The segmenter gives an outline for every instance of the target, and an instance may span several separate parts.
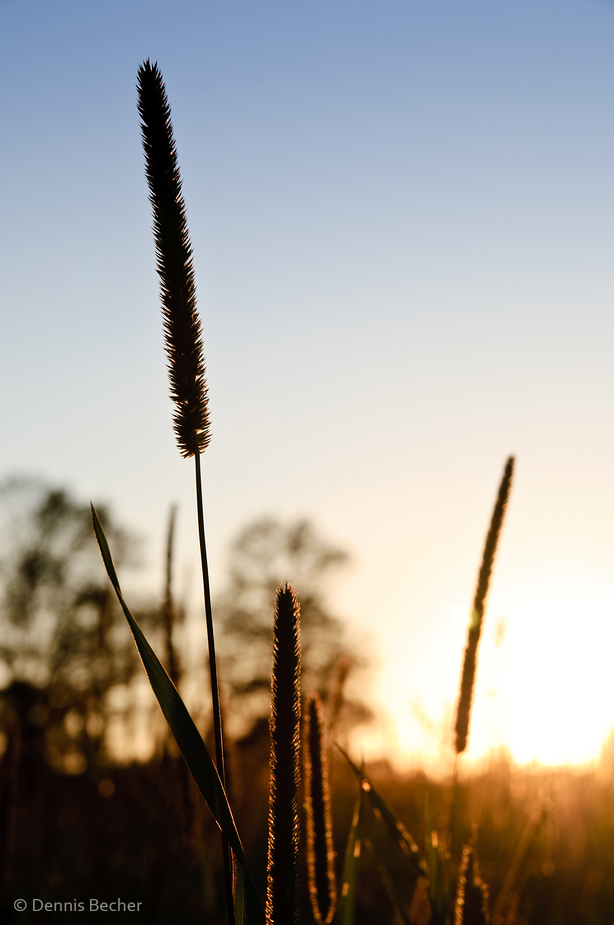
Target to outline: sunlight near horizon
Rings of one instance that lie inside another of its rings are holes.
[[[546,764],[583,763],[598,758],[603,744],[614,725],[614,681],[611,669],[611,654],[614,649],[614,601],[606,589],[582,579],[562,577],[557,588],[537,587],[509,602],[508,640],[502,643],[504,665],[500,688],[508,719],[507,743],[516,760],[523,763],[535,759]]]
[[[494,595],[487,612],[480,649],[469,745],[465,760],[474,762],[494,748],[504,746],[519,764],[535,761],[545,765],[582,764],[598,759],[604,743],[614,726],[614,676],[610,668],[614,645],[614,598],[611,587],[584,577],[559,576],[556,584],[534,582],[501,596]],[[407,678],[407,667],[398,663],[388,674],[388,683],[382,684],[382,696],[396,724],[397,751],[402,762],[416,762],[431,767],[448,763],[452,759],[451,732],[455,717],[457,686],[465,632],[458,633],[460,621],[465,619],[461,607],[449,608],[449,635],[439,636],[432,668],[439,679],[452,679],[444,694],[436,683],[415,697],[399,699],[402,672]]]

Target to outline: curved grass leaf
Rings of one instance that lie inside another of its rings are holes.
[[[342,879],[342,887],[338,910],[338,917],[336,921],[339,925],[354,925],[355,915],[356,890],[358,870],[362,844],[364,812],[364,792],[361,779],[361,789],[355,805],[353,819],[346,847]]]
[[[107,572],[132,632],[139,654],[155,695],[180,749],[193,776],[218,825],[234,852],[237,860],[236,873],[235,913],[237,925],[264,925],[264,913],[248,867],[244,851],[227,798],[216,768],[204,742],[184,703],[127,606],[124,600],[105,535],[93,505],[91,505],[94,530]]]
[[[369,839],[365,839],[365,845],[369,850],[372,856],[381,881],[397,917],[404,925],[413,925],[403,899],[396,887],[393,879],[385,863],[379,860],[374,847]]]
[[[426,866],[421,856],[418,846],[406,828],[369,777],[355,765],[341,745],[337,747],[346,759],[359,781],[363,781],[368,787],[364,789],[377,817],[383,822],[387,829],[391,838],[399,844],[403,852],[414,868],[417,877],[428,873]]]
[[[433,817],[430,793],[427,791],[425,795],[425,811],[426,845],[429,874],[429,896],[433,910],[434,921],[438,923],[444,920],[445,914],[445,909],[443,883],[443,873],[438,844],[438,838]]]

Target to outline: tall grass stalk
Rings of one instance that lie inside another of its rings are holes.
[[[327,758],[324,737],[324,724],[321,701],[318,694],[313,694],[309,699],[305,722],[304,747],[305,791],[307,830],[307,856],[310,896],[313,914],[317,925],[330,925],[334,917],[336,905],[336,890]]]
[[[526,818],[515,844],[511,860],[493,910],[492,921],[494,925],[502,925],[509,920],[506,914],[509,910],[521,876],[522,869],[531,845],[534,840],[539,828],[545,820],[546,815],[543,811],[541,815],[534,814]]]
[[[463,849],[463,854],[459,874],[454,913],[454,925],[489,925],[490,921],[489,906],[489,888],[480,875],[475,849],[475,833]]]
[[[205,535],[200,456],[210,441],[210,426],[201,325],[197,310],[192,254],[168,100],[160,70],[148,60],[138,70],[138,101],[147,176],[153,213],[153,225],[171,393],[175,405],[174,427],[180,454],[186,458],[194,456],[199,536],[207,632],[217,769],[221,780],[225,784],[223,737]],[[229,851],[225,845],[225,866],[229,920],[234,921],[232,890],[232,863]]]
[[[176,613],[172,592],[173,554],[177,509],[176,505],[172,505],[170,510],[168,528],[166,554],[166,577],[162,613],[168,671],[169,676],[176,688],[179,681],[179,664],[173,641],[173,631]]]
[[[271,739],[269,823],[267,876],[266,925],[294,925],[299,922],[298,868],[299,828],[297,793],[300,780],[300,719],[301,715],[300,686],[301,655],[300,650],[300,611],[293,587],[287,584],[277,589],[274,622],[273,664],[271,678],[271,706],[270,727]]]
[[[465,751],[467,746],[477,664],[477,655],[490,581],[499,537],[511,486],[514,464],[514,457],[509,457],[504,469],[486,540],[472,608],[463,664],[460,686],[455,729],[456,737],[455,746],[457,755]]]

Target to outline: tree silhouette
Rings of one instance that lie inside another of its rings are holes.
[[[367,664],[348,643],[342,621],[332,613],[326,601],[326,589],[332,575],[350,560],[347,552],[329,543],[319,535],[312,523],[305,519],[286,524],[270,517],[263,517],[246,526],[232,543],[228,586],[215,604],[215,620],[220,629],[219,640],[221,679],[225,688],[235,735],[248,736],[260,725],[264,727],[270,712],[270,690],[272,619],[276,589],[288,580],[295,588],[301,607],[302,683],[303,694],[318,692],[327,709],[328,722],[350,725],[368,720],[371,716],[369,708],[362,702],[347,699],[344,694],[345,682],[352,673]]]
[[[114,688],[129,684],[139,669],[131,638],[126,630],[103,571],[92,532],[89,506],[75,501],[66,490],[47,486],[35,479],[12,479],[0,485],[0,722],[6,733],[20,725],[22,739],[56,768],[76,774],[104,751],[106,730],[111,710],[109,695]],[[111,534],[119,563],[134,553],[134,540],[112,522],[107,511],[103,510],[106,531]],[[141,612],[140,618],[150,625],[157,615],[152,610]]]

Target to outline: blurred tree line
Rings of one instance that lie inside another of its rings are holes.
[[[90,506],[78,504],[64,489],[51,488],[31,479],[13,479],[0,486],[0,666],[3,682],[0,694],[0,720],[6,737],[20,736],[22,752],[33,756],[36,752],[53,768],[71,774],[83,772],[87,765],[103,758],[106,729],[111,715],[110,694],[117,687],[129,685],[135,674],[133,645],[121,625],[113,593],[100,569],[96,544],[92,543]],[[135,542],[125,531],[113,524],[105,508],[101,513],[111,534],[120,566],[134,554]],[[152,613],[140,614],[148,624]]]
[[[226,685],[234,727],[240,736],[254,735],[268,721],[270,702],[271,623],[276,588],[288,579],[294,584],[301,608],[302,687],[304,693],[318,692],[327,708],[328,728],[342,732],[372,719],[372,713],[366,702],[347,696],[346,681],[367,667],[365,657],[356,652],[348,641],[343,623],[332,613],[325,597],[328,584],[338,568],[349,563],[348,553],[321,538],[311,523],[305,519],[286,525],[272,518],[261,518],[244,528],[231,546],[229,577],[227,588],[217,601],[216,618],[220,627],[220,655],[222,682]]]
[[[89,505],[80,504],[65,490],[24,478],[10,480],[0,486],[0,712],[4,734],[17,723],[51,766],[66,773],[79,773],[92,763],[108,763],[116,759],[107,735],[110,722],[128,718],[129,686],[143,674],[129,631],[104,570],[92,531]],[[277,585],[293,579],[301,601],[305,692],[318,691],[329,706],[330,722],[347,727],[371,718],[367,705],[344,698],[345,680],[364,663],[349,647],[341,621],[331,613],[325,599],[325,583],[330,573],[348,560],[347,553],[325,542],[307,520],[285,525],[268,517],[245,527],[232,546],[228,586],[215,605],[215,620],[229,729],[238,740],[259,734],[268,723],[273,602]],[[165,592],[160,599],[132,608],[178,687],[185,679],[177,632],[186,615],[172,595],[172,565],[175,510],[170,515]],[[120,569],[137,563],[138,540],[112,520],[107,508],[98,511]]]

